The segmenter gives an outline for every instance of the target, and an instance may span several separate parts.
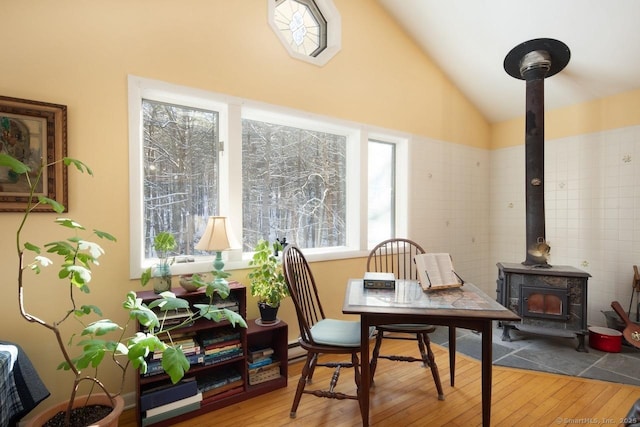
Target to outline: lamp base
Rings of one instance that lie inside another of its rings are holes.
[[[226,279],[222,278],[217,278],[214,280],[214,284],[218,286],[228,286],[228,282]]]
[[[228,286],[228,282],[225,278],[229,275],[224,272],[224,262],[222,259],[222,251],[216,251],[216,257],[213,263],[214,271],[214,284],[222,286]]]

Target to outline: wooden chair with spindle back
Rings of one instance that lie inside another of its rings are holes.
[[[282,253],[284,276],[295,307],[300,331],[299,345],[308,352],[297,387],[290,415],[294,419],[303,393],[319,397],[335,399],[356,399],[361,405],[361,379],[359,355],[361,351],[361,330],[359,321],[349,321],[333,319],[326,317],[320,301],[316,284],[309,265],[301,251],[296,245],[288,244]],[[357,390],[355,394],[349,395],[334,390],[342,368],[354,368],[354,374]],[[318,389],[308,390],[306,385],[310,384],[316,367],[325,367],[334,369],[334,373],[330,381],[328,389],[322,390]],[[350,356],[350,362],[320,362],[318,357],[323,354],[344,354]],[[375,328],[371,327],[371,336]]]
[[[433,325],[423,324],[394,324],[390,325],[380,325],[376,327],[377,332],[375,344],[370,365],[371,384],[374,385],[374,377],[379,357],[393,361],[414,362],[422,362],[424,367],[429,367],[438,393],[438,400],[444,400],[444,395],[434,354],[431,348],[429,334],[437,330]],[[367,260],[367,271],[374,272],[384,272],[393,273],[396,279],[419,280],[413,257],[416,255],[425,253],[424,249],[417,243],[408,239],[400,238],[392,238],[384,241],[376,245],[371,251]],[[393,339],[416,340],[420,354],[420,358],[402,355],[381,355],[380,352],[383,339]]]

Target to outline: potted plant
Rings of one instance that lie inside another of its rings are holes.
[[[154,290],[157,294],[171,289],[172,280],[170,267],[175,258],[170,256],[171,252],[175,249],[177,245],[174,236],[168,232],[164,231],[157,234],[154,238],[154,242],[153,247],[159,259],[159,263],[155,265],[153,269],[154,285]]]
[[[277,313],[281,300],[289,296],[289,293],[282,270],[282,266],[280,261],[275,254],[282,250],[282,245],[278,240],[271,245],[267,240],[261,239],[254,249],[254,254],[248,265],[254,268],[248,275],[250,282],[250,289],[252,296],[258,298],[258,305],[261,316],[260,321],[265,324],[274,323],[277,319]]]
[[[205,286],[208,302],[192,307],[192,313],[182,324],[166,327],[152,309],[158,307],[160,312],[189,307],[188,301],[178,298],[172,292],[163,292],[158,299],[146,306],[134,291],[129,291],[122,306],[128,313],[128,321],[123,327],[104,316],[96,305],[79,305],[80,293],[89,293],[93,266],[98,266],[98,259],[105,252],[100,245],[84,236],[89,234],[109,242],[116,242],[115,238],[108,233],[97,230],[90,234],[79,222],[66,218],[57,218],[55,223],[67,230],[71,236],[42,245],[23,240],[23,234],[29,223],[31,213],[41,204],[49,204],[57,214],[64,211],[64,206],[52,199],[35,195],[44,170],[51,165],[43,165],[36,172],[10,155],[0,153],[0,165],[10,168],[18,177],[22,175],[28,186],[29,197],[16,232],[16,247],[18,258],[18,301],[21,317],[50,331],[64,360],[57,367],[71,373],[70,394],[62,412],[55,417],[64,419],[59,425],[70,426],[107,425],[93,419],[71,424],[77,411],[76,406],[82,407],[84,412],[91,412],[93,407],[88,397],[77,398],[82,386],[87,385],[87,396],[101,394],[109,412],[124,406],[121,395],[128,368],[138,369],[144,374],[147,369],[147,355],[161,351],[163,368],[173,383],[177,383],[191,367],[180,346],[172,345],[171,332],[201,317],[216,322],[227,318],[231,324],[246,327],[246,323],[239,314],[229,310],[215,308],[213,298],[217,294],[225,299],[229,294],[229,288],[195,278],[199,286]],[[28,311],[25,296],[38,294],[34,292],[25,292],[25,288],[36,287],[37,280],[30,273],[38,274],[53,263],[46,255],[62,258],[57,276],[63,285],[53,306],[60,307],[60,313],[52,321]],[[97,375],[99,366],[107,360],[113,362],[121,372],[121,382],[116,391],[110,391]],[[79,160],[66,157],[60,160],[66,166],[73,165],[81,172],[92,175],[92,170]],[[29,419],[27,425],[41,426],[46,420]],[[75,322],[80,325],[80,329],[65,336]],[[145,332],[137,331],[138,324],[145,328]],[[117,426],[118,414],[111,415]],[[128,335],[128,325],[136,331]]]

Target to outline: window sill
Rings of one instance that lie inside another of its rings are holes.
[[[364,257],[368,256],[368,251],[361,251],[348,248],[331,248],[331,250],[324,249],[306,250],[304,252],[305,258],[310,262],[320,262],[345,259]],[[209,257],[199,257],[193,262],[184,262],[176,263],[171,266],[171,271],[172,275],[181,275],[212,272],[213,267],[213,263],[215,256]],[[230,271],[246,269],[250,269],[249,263],[251,259],[251,253],[240,254],[238,250],[237,251],[223,252],[224,268],[225,271]]]

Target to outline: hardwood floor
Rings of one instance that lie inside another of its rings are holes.
[[[492,426],[619,425],[635,401],[640,399],[640,388],[634,386],[493,366]],[[445,401],[438,401],[430,371],[417,364],[380,360],[376,374],[376,385],[371,392],[371,405],[370,422],[372,426],[481,426],[481,375],[479,362],[463,355],[457,354],[455,387],[450,386],[447,349],[433,345],[445,395]],[[211,427],[236,426],[328,426],[337,427],[362,425],[357,401],[349,400],[338,401],[303,395],[295,420],[288,418],[302,363],[291,363],[289,370],[289,384],[286,388],[176,424],[180,427],[194,426]],[[407,354],[418,353],[413,342],[387,340],[383,345],[386,353]],[[353,369],[346,369],[341,372],[338,389],[354,392]],[[314,376],[314,383],[325,388],[332,373],[329,369],[318,368]],[[136,425],[133,410],[127,410],[120,420],[120,427],[132,427]]]

